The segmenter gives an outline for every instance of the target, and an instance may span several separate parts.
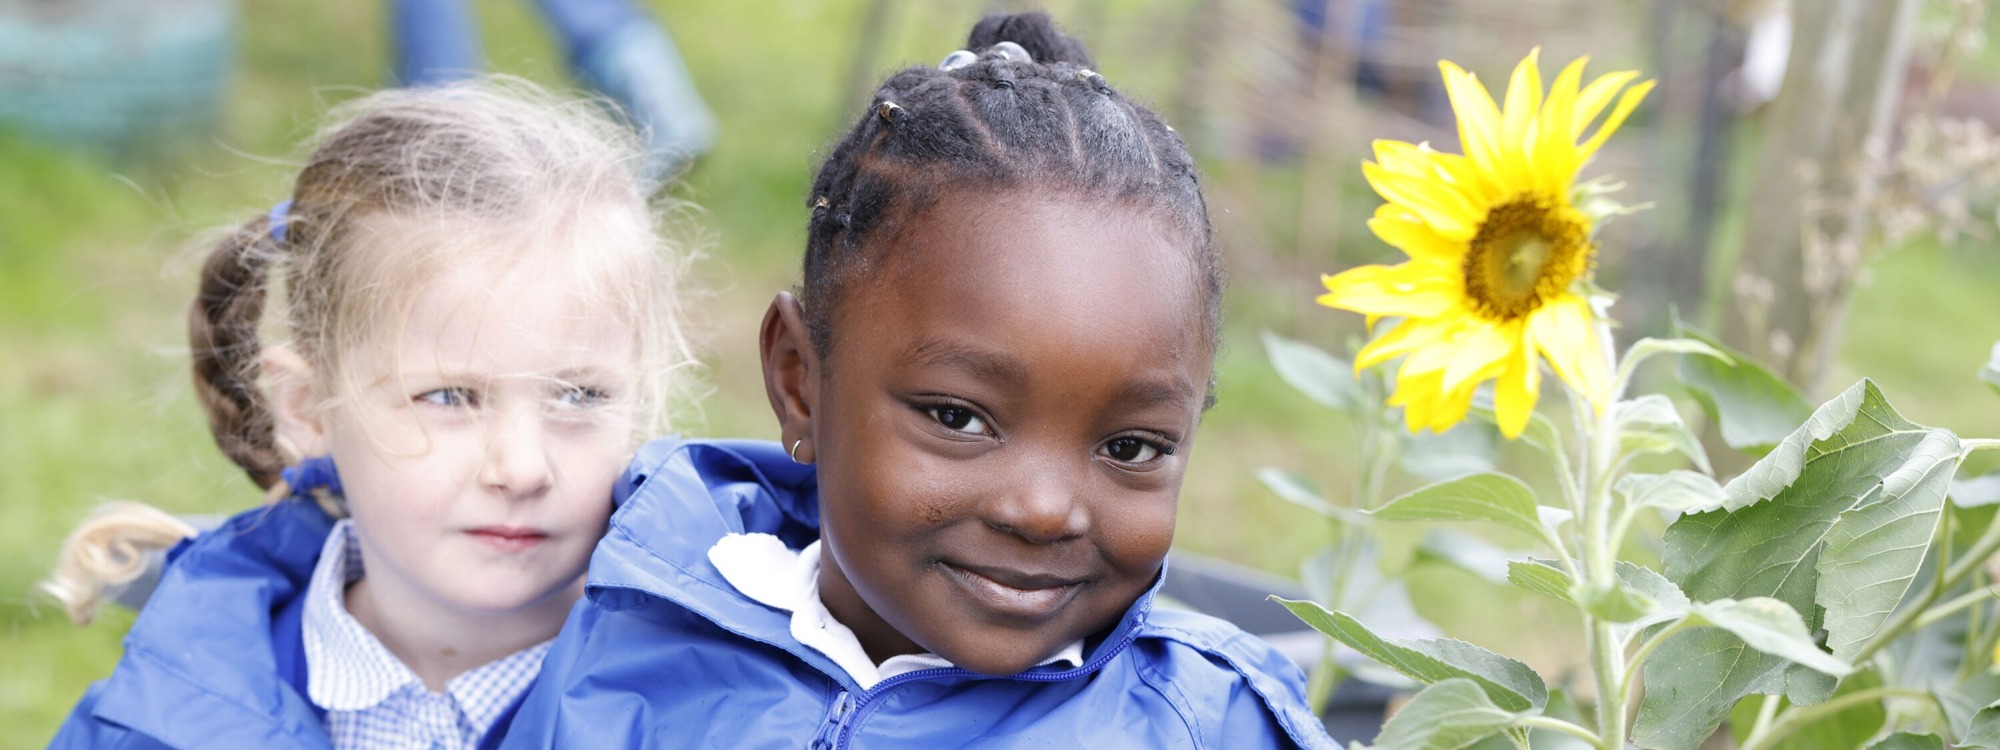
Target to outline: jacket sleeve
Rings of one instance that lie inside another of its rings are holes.
[[[1291,661],[1259,639],[1232,627],[1222,628],[1172,612],[1155,612],[1151,629],[1171,636],[1153,659],[1147,681],[1167,695],[1182,712],[1200,746],[1211,748],[1339,748],[1307,704],[1304,674]]]
[[[98,719],[93,713],[105,683],[100,681],[91,685],[49,744],[50,750],[134,750],[157,747],[158,745],[122,726]]]

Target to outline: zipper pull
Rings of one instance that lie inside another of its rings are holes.
[[[820,729],[809,747],[813,750],[830,750],[835,747],[840,733],[845,727],[854,707],[854,700],[851,694],[843,690],[837,694],[824,719]]]

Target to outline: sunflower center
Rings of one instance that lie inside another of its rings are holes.
[[[1535,197],[1524,197],[1492,208],[1470,244],[1463,268],[1467,302],[1481,315],[1500,322],[1525,317],[1564,292],[1588,267],[1593,248],[1588,238],[1588,220],[1573,208]]]

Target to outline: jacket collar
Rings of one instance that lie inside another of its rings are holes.
[[[612,610],[640,608],[663,600],[694,612],[739,635],[782,648],[854,690],[847,673],[818,652],[798,644],[789,634],[790,614],[755,602],[732,587],[708,558],[707,550],[728,533],[769,533],[796,550],[818,538],[817,480],[812,466],[794,463],[776,442],[736,440],[685,440],[666,438],[646,444],[615,488],[616,509],[590,563],[586,595],[598,606]],[[1088,641],[1084,666],[1076,669],[1036,668],[1037,677],[1047,679],[1093,671],[1126,646],[1144,626],[1165,570],[1104,639]]]
[[[327,747],[328,742],[318,714],[301,694],[300,663],[297,627],[280,627],[279,620],[295,620],[297,608],[333,519],[309,500],[289,499],[240,514],[179,548],[156,590],[125,639],[126,655],[107,682],[93,714],[101,719],[122,725],[174,747]]]

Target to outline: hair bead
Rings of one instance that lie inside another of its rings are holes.
[[[884,101],[877,106],[877,115],[883,122],[887,123],[894,124],[895,120],[905,109],[891,101]]]

